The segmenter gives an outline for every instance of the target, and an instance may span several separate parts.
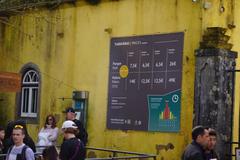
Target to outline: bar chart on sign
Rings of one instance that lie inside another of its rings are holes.
[[[108,107],[108,117],[107,126],[111,129],[129,129],[138,130],[161,131],[179,131],[180,121],[179,115],[180,111],[182,63],[183,33],[174,33],[172,34],[153,35],[129,37],[113,38],[111,41],[109,78]]]

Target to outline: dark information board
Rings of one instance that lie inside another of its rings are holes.
[[[178,33],[174,33],[153,35],[113,38],[111,39],[110,54],[110,65],[109,78],[108,95],[107,128],[109,129],[134,130],[156,131],[169,132],[178,132],[180,129],[180,115],[182,69],[183,41],[184,35],[183,31]]]

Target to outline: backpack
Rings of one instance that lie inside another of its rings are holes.
[[[86,145],[88,141],[88,134],[85,128],[84,129],[83,127],[82,132],[80,132],[80,138],[84,145]]]
[[[75,120],[72,121],[77,125],[77,126],[79,130],[79,133],[75,136],[78,138],[82,141],[84,145],[86,145],[88,141],[88,134],[86,130],[81,122],[81,121],[75,119]]]
[[[85,149],[84,145],[82,141],[78,139],[79,140],[75,143],[77,143],[75,149],[73,156],[68,160],[74,160],[78,154],[78,153],[80,149],[84,149],[85,151]],[[86,155],[83,155],[85,156],[81,158],[85,158]]]
[[[27,148],[30,148],[26,145],[24,145],[22,149],[21,154],[17,154],[16,160],[26,160],[26,152]],[[12,145],[9,149],[8,154],[9,155],[10,154],[13,147]]]

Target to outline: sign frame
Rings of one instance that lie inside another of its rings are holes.
[[[110,52],[108,84],[107,129],[120,130],[135,130],[159,132],[180,132],[180,124],[182,79],[184,40],[184,32],[175,32],[173,33],[147,35],[143,35],[120,37],[112,37],[110,43]]]
[[[240,160],[240,148],[238,147],[236,147],[235,150],[236,160]]]

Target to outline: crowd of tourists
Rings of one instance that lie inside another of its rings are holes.
[[[47,115],[44,125],[41,129],[38,134],[38,141],[35,143],[29,134],[27,128],[25,120],[20,120],[12,121],[8,123],[6,128],[0,126],[0,160],[35,160],[37,156],[39,158],[37,159],[46,160],[84,160],[86,156],[86,151],[85,147],[87,143],[88,139],[88,135],[81,121],[77,120],[75,111],[71,106],[65,110],[66,116],[66,121],[64,121],[61,127],[61,131],[63,135],[63,139],[59,151],[58,151],[56,147],[59,134],[60,134],[55,117],[52,115]]]
[[[66,115],[66,119],[63,123],[60,131],[59,131],[55,117],[52,115],[47,115],[44,125],[40,130],[38,134],[38,141],[35,143],[29,134],[24,120],[20,120],[12,121],[8,123],[6,128],[0,126],[0,156],[0,160],[35,160],[37,155],[42,155],[37,158],[43,160],[84,160],[86,156],[86,146],[88,139],[88,135],[81,121],[77,120],[75,111],[71,106],[65,110]],[[219,160],[218,156],[214,149],[216,145],[217,139],[217,135],[216,131],[210,128],[206,128],[202,126],[195,126],[192,131],[192,141],[185,149],[181,159],[184,160]],[[63,137],[63,139],[59,151],[56,150],[57,140],[61,130]]]

